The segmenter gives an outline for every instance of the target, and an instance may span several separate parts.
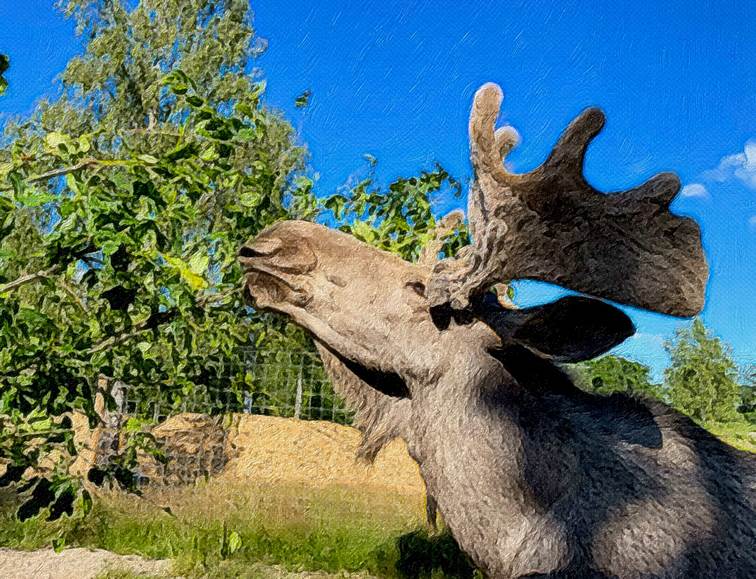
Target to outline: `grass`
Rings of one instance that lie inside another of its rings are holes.
[[[717,423],[706,423],[705,428],[724,441],[733,446],[742,450],[756,453],[756,426],[752,423],[744,421],[739,422]]]
[[[214,481],[195,487],[148,493],[146,500],[115,493],[102,493],[88,517],[65,517],[53,522],[44,522],[37,518],[21,522],[13,517],[13,500],[7,497],[0,511],[0,546],[21,549],[33,549],[50,545],[53,540],[62,538],[66,546],[100,548],[122,554],[137,554],[145,557],[174,559],[175,572],[187,577],[260,577],[259,565],[276,566],[289,571],[361,572],[380,577],[472,577],[473,570],[448,533],[430,536],[422,530],[424,510],[422,497],[355,488],[337,487],[317,489],[287,485],[266,486]],[[160,505],[169,505],[172,515],[161,509]]]
[[[77,515],[49,523],[37,518],[21,522],[13,516],[18,501],[10,491],[0,495],[0,547],[30,550],[47,546],[62,539],[64,545],[103,549],[122,554],[137,554],[148,558],[173,559],[175,572],[185,577],[235,578],[240,577],[270,577],[273,570],[368,574],[377,577],[474,577],[474,571],[449,534],[430,535],[424,531],[424,501],[421,495],[405,495],[373,487],[333,486],[323,488],[289,484],[268,485],[216,479],[197,486],[148,491],[144,499],[113,492],[102,492],[97,497],[92,511],[86,518]],[[724,425],[706,425],[713,433],[739,448],[756,451],[751,432],[753,425],[732,423]],[[101,579],[129,579],[135,576],[127,572],[109,571]]]

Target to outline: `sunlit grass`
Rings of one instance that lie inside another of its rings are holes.
[[[75,517],[47,523],[36,519],[20,522],[12,516],[12,503],[6,500],[0,520],[0,546],[27,549],[49,546],[54,539],[63,539],[65,545],[99,548],[122,554],[136,554],[150,558],[169,558],[175,561],[176,572],[184,576],[232,577],[261,576],[258,565],[274,566],[291,571],[361,572],[380,577],[416,576],[413,567],[427,576],[459,576],[459,571],[446,575],[432,568],[441,566],[473,572],[449,536],[431,537],[421,529],[424,521],[423,497],[351,487],[314,488],[283,485],[270,486],[212,483],[195,487],[149,492],[144,499],[117,493],[105,493],[99,496],[91,513],[85,518]]]
[[[716,423],[706,423],[705,428],[727,443],[739,449],[751,452],[756,453],[756,425],[749,422],[744,421],[740,422]]]

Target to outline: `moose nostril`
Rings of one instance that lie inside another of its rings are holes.
[[[278,253],[283,247],[282,239],[266,237],[260,238],[258,237],[247,245],[244,245],[240,250],[238,256],[241,258],[250,258],[269,257]]]
[[[239,257],[253,258],[254,257],[260,257],[262,254],[251,247],[247,246],[243,246],[239,252]]]

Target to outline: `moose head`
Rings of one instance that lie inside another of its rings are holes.
[[[635,332],[629,317],[598,297],[673,315],[693,315],[701,309],[708,272],[696,223],[668,211],[680,183],[674,175],[664,173],[629,191],[603,195],[590,186],[581,173],[586,146],[604,125],[602,112],[590,108],[570,124],[543,165],[527,174],[510,174],[502,161],[517,139],[511,126],[493,130],[502,98],[500,88],[488,83],[476,93],[470,120],[471,159],[477,177],[469,195],[467,217],[474,242],[457,256],[434,263],[411,263],[361,242],[350,235],[309,222],[287,221],[268,228],[239,251],[246,274],[246,292],[256,307],[283,313],[310,332],[341,394],[356,409],[364,437],[361,453],[370,459],[390,437],[403,436],[454,537],[485,573],[498,577],[591,577],[682,576],[695,559],[700,577],[713,577],[727,565],[744,566],[730,557],[744,535],[743,503],[731,497],[726,516],[734,518],[727,537],[713,529],[713,514],[683,508],[686,503],[670,499],[650,516],[665,539],[633,546],[633,534],[651,524],[650,517],[622,505],[653,499],[652,493],[688,486],[691,499],[710,504],[712,490],[703,484],[691,489],[691,476],[705,479],[711,469],[704,458],[691,465],[689,437],[706,438],[702,431],[665,406],[596,397],[580,392],[555,363],[588,360],[614,347]],[[519,310],[502,306],[489,291],[494,284],[525,278],[549,281],[594,297],[572,296],[541,306]],[[692,546],[678,536],[686,528],[713,540],[707,548]],[[659,467],[666,459],[677,466],[670,471]],[[624,468],[628,459],[640,468]],[[705,440],[720,452],[717,441]]]

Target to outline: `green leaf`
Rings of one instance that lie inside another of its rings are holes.
[[[310,99],[312,95],[312,91],[308,88],[295,99],[295,108],[303,108],[308,106]]]
[[[332,196],[325,200],[324,205],[325,208],[333,212],[337,219],[341,219],[343,211],[345,204],[349,201],[346,197],[337,194]]]
[[[194,95],[191,95],[186,97],[186,101],[191,105],[195,107],[200,107],[204,104],[204,100],[198,96]]]
[[[263,94],[266,89],[267,85],[267,80],[262,80],[254,85],[252,90],[249,96],[253,99],[256,100]]]
[[[37,189],[24,190],[21,194],[16,194],[16,201],[27,207],[40,207],[55,200],[57,198],[46,191]]]
[[[85,153],[90,151],[91,147],[91,143],[87,135],[80,135],[78,141],[79,151]]]
[[[219,155],[217,150],[215,146],[211,145],[206,148],[200,153],[200,159],[206,162],[211,162],[218,159]]]
[[[82,489],[80,495],[80,507],[83,514],[85,515],[91,512],[93,505],[93,501],[90,493],[86,489]]]
[[[181,95],[185,94],[189,89],[190,87],[196,90],[196,85],[188,75],[179,69],[175,69],[163,77],[161,84],[169,86],[169,87],[174,94]]]
[[[55,152],[67,152],[67,148],[70,141],[68,136],[58,132],[49,132],[45,138],[45,142],[49,149]]]
[[[110,179],[117,188],[126,191],[130,193],[133,192],[133,182],[132,178],[125,174],[120,172],[110,175]]]
[[[66,546],[66,542],[64,537],[57,537],[52,539],[51,545],[55,553],[61,553]]]
[[[205,273],[208,267],[209,263],[209,255],[201,251],[199,251],[192,256],[189,261],[189,267],[192,272],[198,275],[201,275]]]
[[[246,191],[240,195],[239,199],[239,203],[244,207],[253,208],[259,205],[262,200],[262,196],[258,193],[253,191]]]
[[[163,255],[165,261],[178,272],[183,280],[195,291],[205,289],[208,285],[206,280],[201,276],[192,271],[189,265],[179,258],[168,255]]]
[[[374,229],[369,225],[363,221],[357,221],[352,224],[352,232],[357,238],[362,240],[370,244],[376,237],[376,233]]]
[[[246,127],[239,130],[236,134],[237,138],[243,141],[248,142],[255,141],[258,137],[258,129],[254,127]]]
[[[74,193],[78,195],[81,193],[78,183],[75,176],[71,173],[68,173],[65,178],[67,187]]]
[[[6,80],[3,75],[8,69],[10,65],[10,61],[7,55],[3,54],[0,54],[0,96],[6,91],[8,84]]]
[[[147,164],[152,165],[156,164],[160,161],[155,157],[154,156],[147,154],[140,154],[137,158]]]
[[[110,240],[103,243],[102,247],[102,251],[104,256],[109,256],[117,252],[121,245],[120,241],[116,240]]]
[[[228,548],[229,554],[233,554],[239,550],[242,546],[242,540],[240,534],[234,531],[229,534],[228,539]]]

